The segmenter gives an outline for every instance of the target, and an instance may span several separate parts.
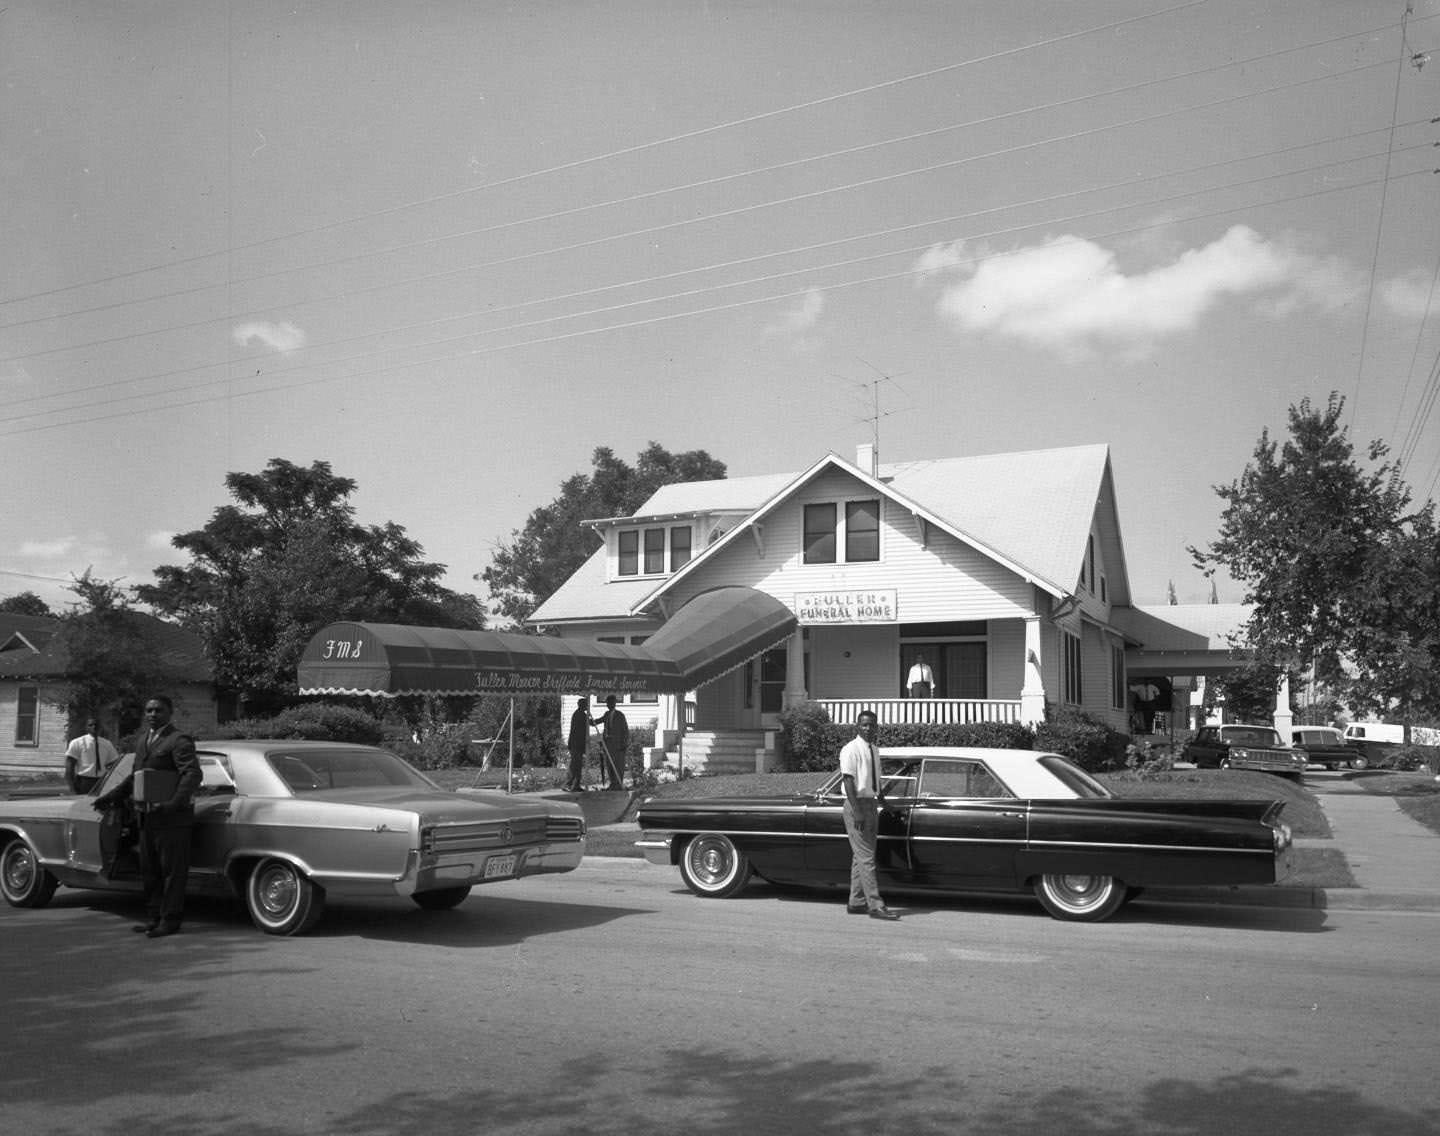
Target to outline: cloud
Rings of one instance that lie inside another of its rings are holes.
[[[19,547],[19,556],[43,560],[51,560],[63,558],[75,551],[79,543],[75,536],[65,536],[47,540],[33,540],[23,541]]]
[[[966,265],[958,260],[958,246],[935,246],[915,262],[915,272],[933,275],[954,263],[936,306],[942,318],[962,332],[989,332],[1059,349],[1116,345],[1133,350],[1145,348],[1159,339],[1193,330],[1224,298],[1246,296],[1266,301],[1281,312],[1303,307],[1337,308],[1363,295],[1363,277],[1338,258],[1313,256],[1284,240],[1268,240],[1246,225],[1236,225],[1211,244],[1182,251],[1151,267],[1130,273],[1120,265],[1116,252],[1087,239],[1064,236]]]
[[[1378,293],[1381,300],[1391,311],[1400,316],[1417,319],[1425,317],[1427,313],[1435,304],[1437,299],[1435,273],[1431,271],[1417,269],[1407,274],[1387,280],[1379,286]]]
[[[277,323],[260,321],[251,321],[239,325],[232,331],[232,338],[238,344],[243,346],[255,343],[283,353],[297,350],[305,345],[306,337],[305,332],[289,321]]]
[[[806,292],[797,305],[785,313],[782,318],[766,328],[767,332],[774,334],[802,335],[816,325],[824,309],[825,303],[825,296],[820,290],[812,288]]]

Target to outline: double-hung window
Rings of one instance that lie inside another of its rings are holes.
[[[22,746],[38,746],[39,688],[33,685],[20,685],[17,691],[17,702],[15,736],[15,744]]]
[[[1081,705],[1083,696],[1081,639],[1076,635],[1062,631],[1063,663],[1063,696],[1066,703],[1074,705]]]
[[[835,502],[810,504],[803,507],[803,564],[837,563],[842,548],[845,563],[872,562],[880,560],[880,501],[875,499],[844,502],[843,509]]]

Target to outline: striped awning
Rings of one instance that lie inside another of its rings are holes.
[[[641,647],[525,634],[354,622],[334,623],[320,630],[309,642],[299,665],[298,686],[302,695],[367,695],[389,697],[404,695],[681,693],[709,681],[784,640],[797,624],[793,615],[779,600],[749,588],[733,587],[701,594],[685,606]]]

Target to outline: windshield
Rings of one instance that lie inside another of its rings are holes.
[[[327,749],[307,749],[290,753],[275,751],[266,754],[266,761],[293,792],[300,793],[353,788],[391,786],[433,790],[434,784],[398,757],[381,750],[343,748]]]
[[[1275,731],[1262,728],[1242,727],[1238,728],[1225,728],[1223,735],[1224,740],[1230,744],[1261,746],[1279,746],[1283,744]]]

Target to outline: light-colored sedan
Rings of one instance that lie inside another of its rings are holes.
[[[277,740],[237,740],[197,745],[204,781],[196,799],[189,887],[190,893],[242,897],[257,928],[278,936],[304,933],[320,918],[326,898],[408,896],[422,908],[437,910],[458,906],[474,885],[525,876],[574,870],[582,860],[587,832],[583,815],[574,803],[493,792],[453,792],[439,787],[396,755],[374,747],[342,743]],[[59,886],[124,892],[141,889],[132,834],[117,816],[101,817],[92,802],[127,776],[131,758],[125,757],[89,796],[0,800],[0,891],[12,907],[43,907]]]

